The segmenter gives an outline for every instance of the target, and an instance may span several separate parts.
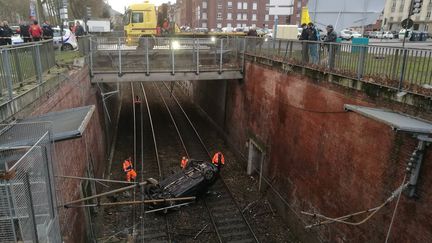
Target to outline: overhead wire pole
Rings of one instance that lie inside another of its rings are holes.
[[[136,133],[136,116],[135,99],[135,95],[134,90],[133,83],[131,83],[131,91],[132,99],[133,117],[133,128],[134,146],[134,158],[133,163],[136,163],[137,159],[136,161],[137,155],[136,157],[137,152],[136,148],[137,144]],[[135,206],[133,206],[132,215],[132,226],[133,224],[132,231],[132,235],[134,238],[136,228],[135,219]],[[136,188],[134,188],[133,191],[133,198],[134,202],[136,200],[135,196],[136,190]]]
[[[142,102],[140,105],[140,127],[141,147],[141,172],[140,170],[141,176],[141,182],[144,182],[144,130],[143,115],[143,111]],[[145,209],[144,204],[141,204],[140,213],[141,232],[142,236],[142,242],[144,243],[144,219]],[[143,202],[145,198],[144,195],[144,189],[145,188],[141,187],[141,199]]]

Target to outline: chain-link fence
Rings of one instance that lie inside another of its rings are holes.
[[[52,145],[51,140],[50,126],[49,123],[26,124],[0,125],[0,237],[0,242],[61,242],[61,237],[58,218],[55,205],[55,195],[51,154]]]

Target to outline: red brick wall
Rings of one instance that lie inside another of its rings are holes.
[[[86,176],[85,172],[90,164],[90,156],[93,160],[94,170],[94,176],[98,178],[102,178],[104,170],[107,152],[106,138],[104,130],[104,116],[97,88],[92,86],[89,79],[88,73],[81,70],[75,70],[68,73],[69,79],[60,84],[60,86],[33,104],[36,108],[31,112],[31,116],[77,107],[91,105],[96,105],[96,109],[84,133],[83,137],[70,140],[55,142],[55,154],[53,167],[56,175]],[[86,228],[83,209],[69,209],[59,208],[59,214],[62,234],[65,242],[85,242]],[[60,204],[81,198],[81,181],[77,180],[65,179],[56,178],[56,191],[59,205]]]
[[[226,128],[229,137],[243,154],[247,154],[246,142],[249,137],[254,136],[267,145],[267,178],[271,180],[293,209],[299,214],[301,210],[317,212],[332,217],[336,217],[374,207],[385,201],[402,182],[405,171],[406,162],[417,143],[409,135],[397,134],[386,125],[355,113],[343,111],[343,104],[353,104],[369,106],[382,106],[387,104],[374,102],[352,92],[333,89],[306,77],[291,73],[285,74],[254,64],[247,64],[246,79],[242,82],[228,81]],[[429,147],[420,178],[419,192],[420,198],[415,200],[402,196],[392,231],[391,242],[432,242],[432,211],[430,204],[432,200],[432,159]],[[322,240],[332,242],[384,242],[395,202],[395,200],[370,220],[360,226],[349,226],[335,223],[313,230]],[[301,216],[303,221],[312,222],[310,217]],[[358,221],[361,217],[352,219]]]

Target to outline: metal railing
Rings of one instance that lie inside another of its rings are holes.
[[[89,57],[90,68],[92,73],[117,73],[120,75],[127,73],[144,73],[148,75],[152,73],[168,72],[174,74],[177,72],[194,72],[198,74],[201,72],[219,72],[236,70],[241,70],[242,66],[243,40],[238,38],[225,38],[221,39],[213,38],[168,38],[160,37],[156,38],[150,37],[135,38],[97,37],[92,36],[90,39]]]
[[[61,236],[57,211],[56,206],[52,161],[51,157],[52,151],[50,128],[48,123],[42,123],[38,124],[26,124],[0,125],[0,161],[1,166],[0,187],[0,242],[61,242]]]
[[[432,96],[432,50],[378,45],[357,45],[349,43],[330,43],[290,40],[242,37],[212,38],[182,38],[178,37],[164,38],[157,38],[149,37],[135,38],[90,36],[86,39],[82,39],[84,48],[82,54],[87,55],[91,73],[116,73],[120,75],[127,73],[142,73],[146,74],[168,72],[174,74],[178,72],[193,72],[197,74],[205,72],[243,71],[245,56],[257,56],[345,77],[355,79],[400,91],[404,91],[425,96]]]
[[[87,35],[83,36],[77,37],[78,49],[80,53],[81,56],[87,56],[90,51],[90,41],[91,35]]]
[[[8,99],[13,99],[14,95],[14,90],[15,88],[24,86],[26,83],[35,81],[39,84],[43,82],[42,78],[43,74],[55,65],[55,57],[54,48],[52,40],[46,40],[29,44],[6,48],[0,48],[0,97],[7,93]]]
[[[257,56],[294,65],[300,66],[346,77],[356,79],[401,91],[405,91],[425,96],[432,96],[432,50],[375,45],[356,45],[349,43],[330,43],[290,40],[254,38],[247,38],[247,55]]]

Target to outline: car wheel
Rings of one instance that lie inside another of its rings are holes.
[[[212,170],[208,170],[204,172],[204,178],[209,181],[213,179],[215,175],[213,171]]]
[[[73,50],[73,46],[71,44],[65,43],[67,44],[63,44],[61,48],[62,51],[69,51]]]

